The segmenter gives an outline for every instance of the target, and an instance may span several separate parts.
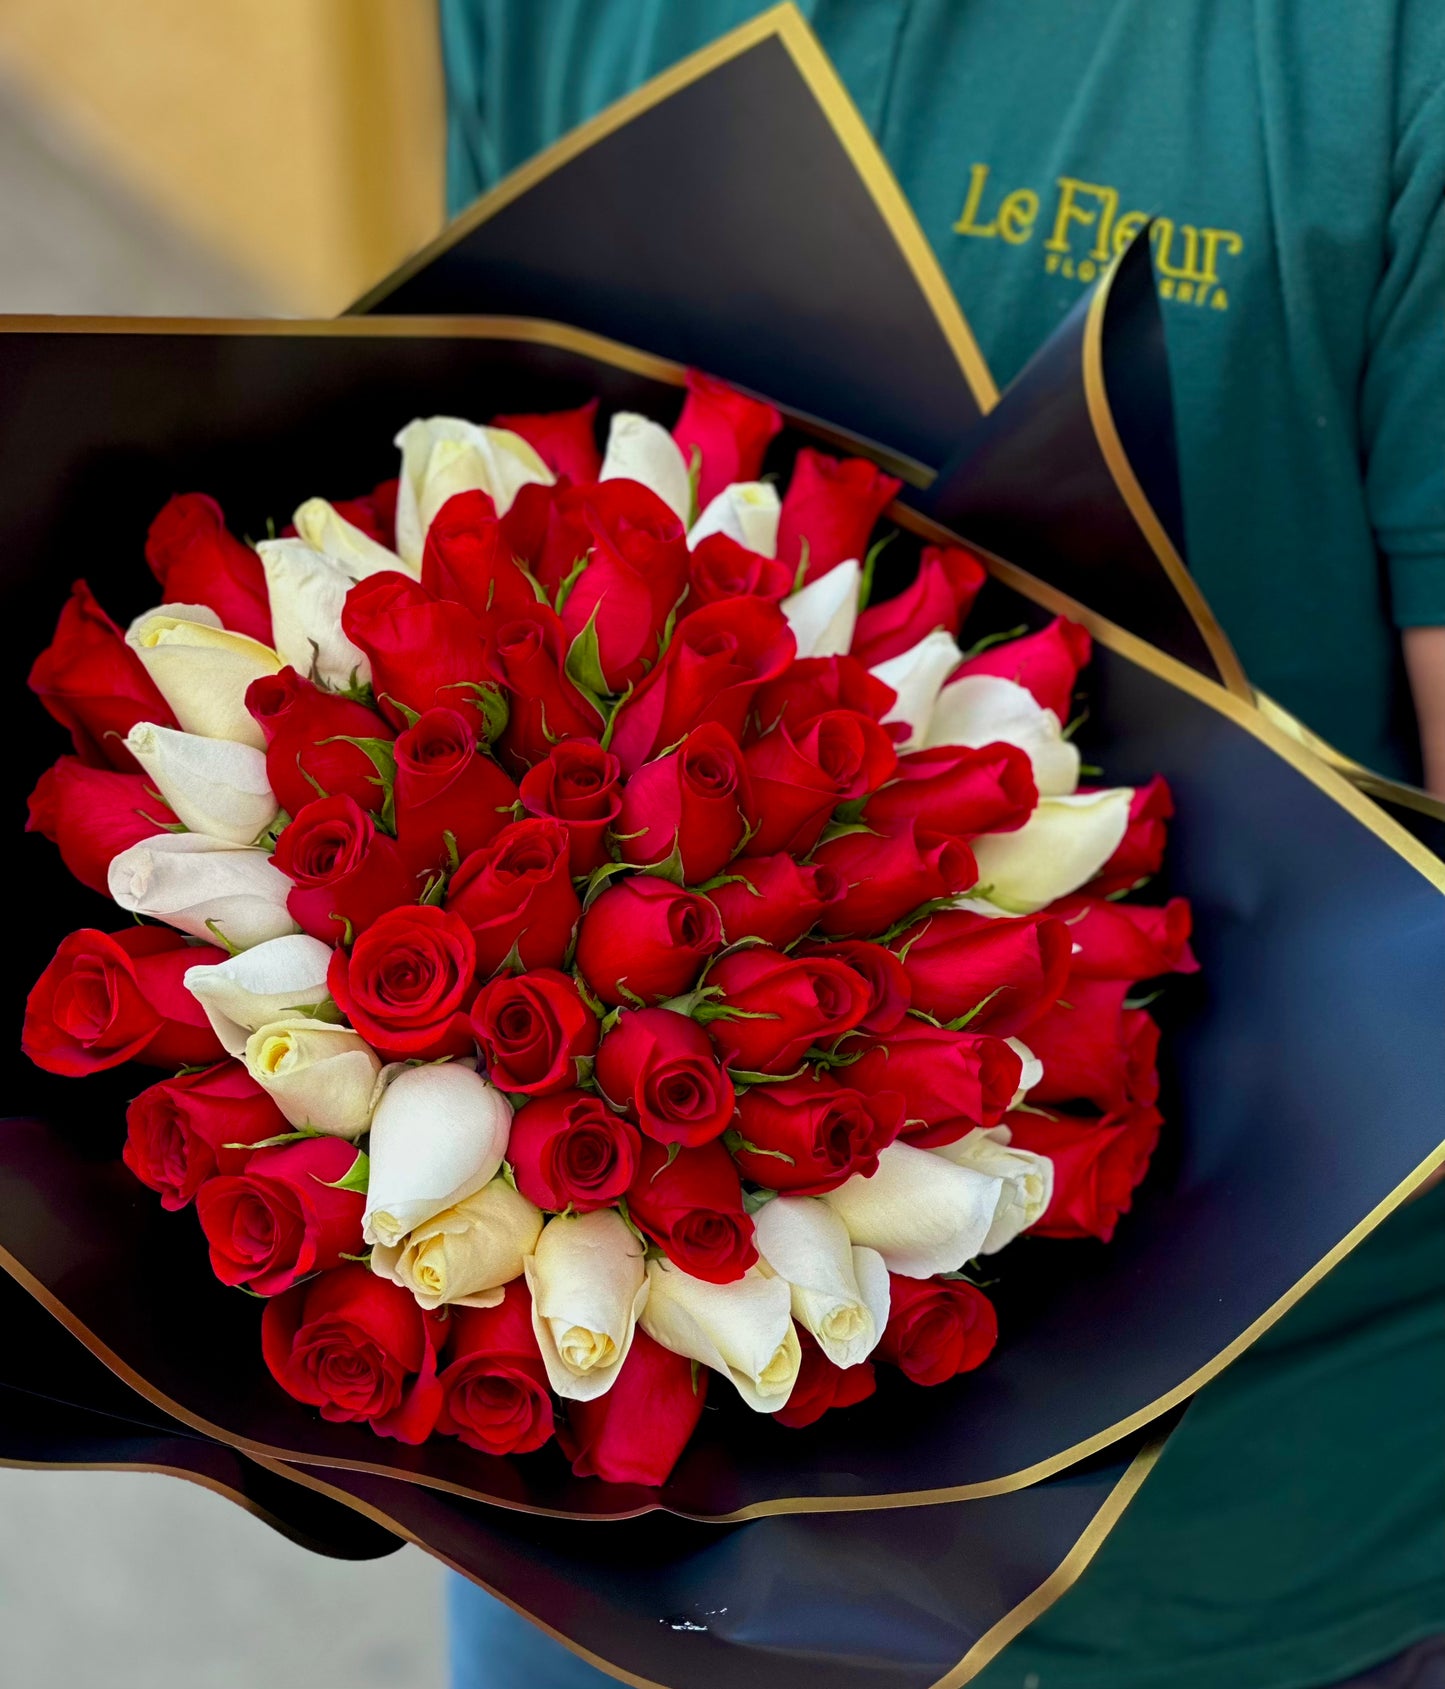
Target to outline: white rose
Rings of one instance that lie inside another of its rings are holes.
[[[498,1174],[506,1147],[513,1111],[504,1095],[465,1064],[450,1062],[417,1067],[398,1066],[390,1070],[372,1120],[370,1146],[370,1177],[363,1229],[366,1243],[394,1246],[418,1226],[487,1185]]]
[[[798,659],[846,655],[851,645],[858,612],[861,569],[857,559],[844,561],[782,601],[780,607],[796,639]]]
[[[267,779],[265,753],[245,744],[202,736],[140,721],[132,727],[124,743],[171,809],[189,830],[243,845],[253,844],[276,817],[280,810]]]
[[[1043,1077],[1043,1064],[1023,1042],[1015,1037],[1009,1037],[1004,1040],[1019,1056],[1021,1063],[1021,1073],[1018,1086],[1009,1106],[1015,1109]]]
[[[650,1296],[642,1246],[615,1210],[605,1209],[574,1216],[557,1215],[548,1221],[524,1267],[531,1296],[533,1325],[551,1388],[564,1399],[590,1401],[609,1391],[632,1346],[636,1325]]]
[[[520,488],[531,483],[551,484],[555,478],[532,446],[510,430],[480,426],[458,418],[436,417],[411,421],[394,439],[403,454],[396,515],[397,550],[413,576],[419,575],[427,530],[449,498],[465,491],[482,490],[492,497],[498,516],[506,514]]]
[[[291,1124],[346,1139],[355,1139],[366,1131],[373,1114],[382,1064],[375,1052],[351,1029],[300,1016],[286,1016],[259,1028],[247,1039],[243,1056],[248,1073],[269,1095]]]
[[[268,940],[214,965],[191,968],[184,977],[184,984],[203,1008],[223,1047],[233,1056],[242,1054],[252,1032],[297,1010],[329,1003],[328,970],[333,952],[327,945],[308,935],[297,933]]]
[[[374,1271],[409,1290],[423,1309],[434,1309],[445,1304],[479,1307],[496,1306],[502,1299],[504,1286],[523,1275],[525,1259],[534,1251],[544,1223],[542,1211],[519,1193],[504,1177],[496,1177],[480,1190],[417,1226],[398,1245],[375,1244],[370,1260]]]
[[[689,532],[688,543],[690,550],[712,534],[721,533],[751,551],[769,558],[775,558],[781,506],[777,489],[772,482],[740,482],[728,485],[711,500]]]
[[[650,489],[670,507],[685,525],[691,516],[692,488],[688,463],[670,433],[649,418],[631,412],[618,412],[612,417],[606,450],[599,478],[604,481],[616,478],[631,479]]]
[[[1047,1156],[1011,1147],[1009,1129],[1001,1126],[990,1129],[975,1128],[953,1144],[937,1147],[932,1153],[954,1164],[1002,1180],[1003,1187],[990,1229],[979,1251],[982,1255],[996,1252],[1037,1221],[1047,1209],[1053,1192],[1053,1164]]]
[[[982,1250],[1002,1194],[1002,1180],[957,1166],[910,1145],[896,1142],[880,1153],[878,1170],[870,1177],[855,1175],[821,1199],[841,1218],[854,1244],[879,1251],[890,1271],[917,1279],[957,1270]]]
[[[369,659],[345,636],[340,620],[346,597],[358,578],[336,561],[297,538],[262,542],[257,547],[265,573],[276,649],[283,663],[338,688],[349,686],[353,680],[370,683]]]
[[[1132,788],[1116,788],[1042,799],[1024,825],[1014,832],[981,835],[970,842],[978,865],[978,894],[1011,914],[1030,914],[1078,889],[1100,871],[1123,840],[1127,827]]]
[[[127,632],[127,644],[137,652],[146,670],[186,731],[212,738],[231,740],[265,749],[264,735],[245,707],[245,694],[253,680],[278,673],[283,664],[274,650],[249,637],[225,629],[216,613],[203,605],[164,605],[138,617]]]
[[[648,1263],[650,1294],[640,1317],[644,1330],[666,1348],[697,1361],[730,1379],[746,1403],[757,1412],[776,1412],[787,1404],[801,1364],[801,1349],[791,1313],[791,1291],[787,1282],[756,1266],[732,1283],[713,1284],[692,1277],[661,1257]]]
[[[820,1199],[812,1197],[779,1197],[765,1204],[755,1218],[757,1248],[775,1273],[790,1284],[792,1316],[812,1334],[828,1359],[839,1368],[851,1368],[866,1359],[880,1340],[887,1322],[890,1301],[888,1268],[875,1250],[852,1246],[844,1222]]]
[[[944,686],[935,703],[925,743],[930,747],[955,745],[973,748],[1000,742],[1015,745],[1029,754],[1040,795],[1053,796],[1071,794],[1079,784],[1081,756],[1075,746],[1063,737],[1063,727],[1055,713],[1041,705],[1025,687],[1004,678],[987,675],[964,676]]]
[[[267,852],[198,833],[159,834],[119,853],[108,866],[108,887],[111,898],[125,911],[154,918],[212,944],[221,937],[240,950],[298,930],[285,905],[292,882],[268,860]]]
[[[919,748],[930,742],[929,735],[936,701],[947,677],[962,659],[962,653],[951,635],[944,629],[935,629],[907,651],[875,665],[870,672],[894,690],[897,695],[895,703],[883,718],[884,724],[899,721],[908,724],[909,736],[897,747],[900,753]]]
[[[293,524],[304,542],[338,564],[356,580],[384,571],[412,574],[399,555],[382,545],[342,516],[329,501],[319,498],[305,500],[293,513]]]

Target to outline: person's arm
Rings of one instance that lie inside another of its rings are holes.
[[[1407,627],[1402,630],[1404,657],[1415,708],[1421,743],[1424,787],[1434,795],[1445,800],[1445,625]]]

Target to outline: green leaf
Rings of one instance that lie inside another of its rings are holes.
[[[553,607],[556,613],[560,616],[575,584],[587,567],[590,560],[590,554],[584,554],[576,559],[558,589]]]
[[[363,1194],[367,1194],[369,1174],[369,1156],[364,1152],[358,1150],[354,1162],[343,1178],[335,1182],[319,1181],[329,1188]]]
[[[895,529],[877,540],[867,551],[862,568],[858,599],[858,608],[860,612],[868,607],[871,596],[877,560],[886,546],[898,536]]]
[[[729,1129],[723,1136],[723,1144],[733,1154],[740,1152],[779,1159],[790,1165],[795,1165],[794,1158],[780,1151],[763,1149],[746,1139],[735,1129]]]
[[[988,635],[980,639],[962,654],[961,662],[967,662],[994,647],[1025,635],[1028,631],[1026,623],[1009,630]]]
[[[607,695],[609,689],[601,664],[596,623],[603,600],[599,599],[585,625],[572,641],[567,652],[564,665],[567,676],[600,708],[600,700]]]
[[[215,919],[208,919],[204,924],[213,935],[217,943],[232,957],[241,954],[241,948],[228,939]]]
[[[377,773],[367,778],[383,792],[383,803],[378,820],[384,830],[395,835],[395,787],[396,767],[393,741],[374,736],[335,735],[319,743],[345,742],[353,745],[367,756]]]

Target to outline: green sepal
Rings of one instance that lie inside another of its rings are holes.
[[[962,654],[961,662],[966,662],[999,645],[1025,635],[1028,631],[1027,626],[1022,624],[1012,629],[984,636]]]
[[[346,1261],[369,1266],[372,1260],[372,1251],[368,1249],[361,1253],[341,1252],[340,1258]]]
[[[667,1155],[664,1164],[656,1170],[648,1183],[655,1182],[656,1178],[669,1169],[675,1162],[682,1147],[680,1143],[675,1142],[667,1145]]]
[[[689,518],[687,526],[690,530],[696,523],[700,514],[699,503],[699,493],[702,468],[702,455],[701,448],[694,444],[687,469],[689,489]]]
[[[661,878],[681,888],[685,885],[684,869],[680,851],[680,833],[674,835],[672,846],[667,856],[658,862],[641,866],[640,871],[647,876]]]
[[[261,831],[253,842],[253,848],[262,848],[273,852],[276,848],[281,834],[290,823],[292,818],[282,809],[268,826]],[[176,830],[168,827],[168,831]]]
[[[834,819],[826,825],[817,842],[818,846],[824,845],[837,839],[858,834],[876,835],[876,830],[860,820],[850,821],[841,821]]]
[[[612,880],[622,874],[632,871],[631,865],[619,862],[608,862],[599,865],[588,877],[582,899],[582,908],[585,912]]]
[[[301,1127],[288,1132],[251,1143],[228,1143],[221,1146],[226,1149],[249,1150],[257,1150],[284,1146],[324,1135],[315,1128]]]
[[[897,530],[892,530],[876,541],[867,551],[862,568],[858,597],[858,608],[860,612],[866,609],[870,601],[877,561],[882,552],[891,541],[897,537]]]
[[[608,693],[608,684],[601,665],[599,644],[596,623],[601,604],[600,598],[585,625],[572,641],[568,649],[564,664],[565,673],[593,704],[601,710],[601,701]]]
[[[404,718],[407,728],[414,727],[420,719],[421,712],[415,710],[390,694],[384,694],[382,700]]]
[[[726,1071],[734,1083],[749,1086],[764,1084],[782,1083],[803,1077],[809,1073],[809,1065],[806,1061],[793,1071],[783,1074],[770,1074],[729,1067]]]
[[[369,1158],[366,1152],[358,1150],[354,1162],[343,1178],[335,1182],[319,1181],[329,1188],[362,1194],[367,1194],[369,1177]]]
[[[582,556],[575,560],[568,573],[559,586],[553,606],[556,614],[560,616],[575,584],[590,563],[590,553]]]
[[[283,1010],[283,1014],[300,1016],[316,1021],[336,1025],[342,1024],[343,1017],[340,1010],[333,1000],[328,997],[320,1003],[290,1006]]]
[[[723,1136],[724,1146],[733,1154],[740,1152],[780,1159],[789,1165],[795,1165],[795,1159],[783,1152],[763,1149],[746,1139],[735,1129],[729,1129]]]
[[[335,735],[319,743],[347,742],[361,750],[372,763],[377,773],[368,777],[369,782],[378,786],[383,794],[383,803],[378,819],[380,826],[389,834],[395,834],[395,789],[396,767],[393,741],[371,736]]]
[[[795,593],[801,590],[806,581],[810,558],[810,546],[807,536],[800,536],[800,550],[799,561],[796,569],[791,592]]]
[[[988,1005],[1005,988],[1001,985],[990,992],[971,1009],[944,1024],[947,1030],[956,1032],[964,1030]]]
[[[768,1203],[776,1199],[779,1194],[776,1190],[758,1188],[744,1191],[743,1199],[745,1210],[750,1216],[755,1214]]]
[[[213,919],[207,919],[204,924],[212,934],[218,945],[222,947],[231,958],[241,954],[241,948],[228,939],[220,927],[218,922]]]

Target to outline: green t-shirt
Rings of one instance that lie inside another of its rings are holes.
[[[1120,240],[1152,214],[1178,416],[1189,562],[1253,680],[1331,742],[1384,773],[1416,776],[1415,735],[1393,627],[1445,622],[1445,3],[1420,0],[802,0],[808,15],[900,179],[1001,384],[1008,382],[1065,314]],[[639,83],[761,9],[742,0],[441,0],[450,94],[450,194],[457,209],[525,159]]]

